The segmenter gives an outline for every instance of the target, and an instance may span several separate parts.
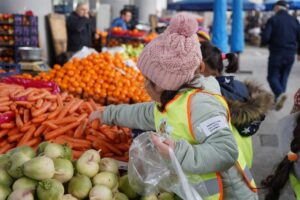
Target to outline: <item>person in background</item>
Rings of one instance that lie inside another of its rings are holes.
[[[300,28],[299,23],[296,18],[288,14],[288,5],[286,1],[280,0],[274,6],[275,16],[269,19],[263,32],[262,37],[262,45],[269,45],[269,49],[270,53],[268,67],[268,74],[267,79],[272,90],[275,96],[275,109],[279,110],[282,108],[287,97],[285,93],[287,85],[289,75],[292,67],[295,60],[295,55],[298,51],[298,61],[300,58]]]
[[[68,52],[74,53],[80,50],[83,46],[92,47],[93,38],[94,39],[98,39],[99,36],[96,33],[96,25],[95,20],[92,19],[89,14],[89,7],[88,3],[84,2],[79,2],[74,13],[73,11],[69,17],[68,16],[67,23],[68,43],[67,48]]]
[[[200,43],[207,41],[211,41],[211,38],[208,30],[203,27],[199,27],[197,33],[198,38]]]
[[[290,115],[285,117],[279,121],[277,130],[279,131],[280,135],[280,140],[284,157],[282,161],[278,165],[274,173],[266,178],[261,184],[267,189],[267,193],[264,200],[276,200],[280,199],[280,195],[282,191],[289,182],[291,185],[297,200],[300,200],[300,88],[296,93],[294,99],[294,107]]]
[[[126,9],[122,9],[120,13],[120,17],[113,20],[112,24],[111,25],[111,29],[115,27],[120,27],[124,30],[128,30],[127,22],[128,23],[130,22],[132,18],[132,14],[130,10]]]
[[[229,117],[228,108],[225,101],[220,95],[220,89],[217,82],[213,77],[207,79],[200,75],[199,68],[202,62],[200,47],[196,34],[198,27],[197,19],[186,13],[179,13],[172,18],[166,30],[146,46],[139,58],[137,66],[145,78],[145,88],[153,100],[152,102],[129,105],[108,106],[102,111],[95,111],[90,116],[90,121],[98,119],[104,124],[113,124],[148,131],[156,130],[157,134],[168,137],[162,142],[156,134],[151,135],[152,141],[158,151],[165,159],[169,160],[169,148],[173,149],[182,168],[187,174],[189,181],[201,195],[201,186],[204,180],[208,195],[203,199],[218,200],[258,200],[256,189],[252,187],[253,178],[245,163],[238,162],[238,149],[228,121]]]
[[[231,121],[234,127],[233,132],[237,141],[238,145],[243,153],[248,167],[251,168],[253,159],[253,149],[251,136],[255,134],[258,130],[262,121],[265,119],[265,115],[272,105],[272,100],[273,96],[258,85],[253,82],[248,81],[246,82],[242,82],[234,79],[234,76],[223,76],[224,68],[226,73],[234,73],[238,70],[237,56],[233,53],[222,54],[221,50],[214,46],[209,42],[201,42],[201,48],[205,69],[202,73],[205,77],[211,76],[215,76],[220,85],[221,93],[225,98],[229,106],[231,117]],[[228,65],[224,65],[225,61]]]

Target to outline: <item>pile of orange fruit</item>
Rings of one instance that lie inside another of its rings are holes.
[[[154,39],[158,36],[158,34],[154,32],[151,33],[144,38],[144,40],[147,44],[148,43]]]
[[[108,52],[104,53],[92,54],[80,60],[76,58],[66,63],[62,66],[56,64],[49,73],[42,72],[33,79],[50,81],[51,80],[55,81],[62,89],[82,98],[92,98],[102,104],[116,103],[114,104],[123,103],[133,103],[150,101],[150,98],[144,88],[144,79],[141,73],[133,68],[126,66],[123,61],[122,56],[119,54],[112,55]]]

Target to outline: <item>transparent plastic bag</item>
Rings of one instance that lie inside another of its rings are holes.
[[[0,124],[1,124],[13,121],[15,117],[15,114],[12,112],[8,112],[6,113],[0,114]]]
[[[86,57],[91,54],[96,53],[98,53],[95,49],[84,46],[85,47],[83,47],[78,51],[69,59],[70,61],[74,59],[75,58],[81,59]]]
[[[155,147],[151,140],[150,135],[154,132],[147,132],[140,135],[134,139],[129,151],[129,155],[128,172],[130,184],[135,191],[141,195],[158,194],[161,189],[174,193],[184,200],[201,200],[208,195],[205,185],[199,182],[197,186],[197,190],[190,184],[185,175],[172,149],[170,147],[169,151],[171,159],[170,161],[165,160],[160,154]],[[167,138],[160,136],[162,141]]]

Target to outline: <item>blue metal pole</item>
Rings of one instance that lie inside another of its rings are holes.
[[[227,18],[226,14],[227,8],[227,1],[225,0],[215,0],[214,3],[214,9],[213,26],[213,30],[212,43],[219,48],[224,52],[228,52],[228,43],[227,24]]]
[[[232,25],[231,42],[230,40],[231,46],[231,51],[236,53],[240,53],[243,52],[244,48],[244,33],[243,14],[243,0],[233,0],[232,5]]]

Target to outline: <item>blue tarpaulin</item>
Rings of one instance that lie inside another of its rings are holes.
[[[168,4],[168,8],[169,10],[186,11],[213,11],[214,3],[217,1],[225,1],[223,0],[179,0]],[[265,8],[263,4],[259,4],[252,2],[248,0],[240,0],[243,1],[243,9],[246,10],[264,10],[264,8]],[[232,0],[228,0],[226,1],[227,7],[227,9],[230,10],[232,9]]]
[[[214,9],[213,28],[213,32],[212,43],[222,50],[224,53],[228,52],[228,41],[227,26],[226,28],[227,22],[227,18],[226,13],[227,9],[227,5],[226,1],[220,0],[218,0],[214,2]]]
[[[294,10],[299,10],[300,8],[300,0],[291,0],[287,1],[289,5],[289,9]],[[274,9],[273,8],[274,4],[279,0],[267,0],[265,3],[265,9],[266,11],[270,11]]]
[[[230,43],[231,43],[231,52],[239,53],[244,51],[244,34],[243,15],[243,5],[241,0],[233,0],[232,5],[232,31]]]

